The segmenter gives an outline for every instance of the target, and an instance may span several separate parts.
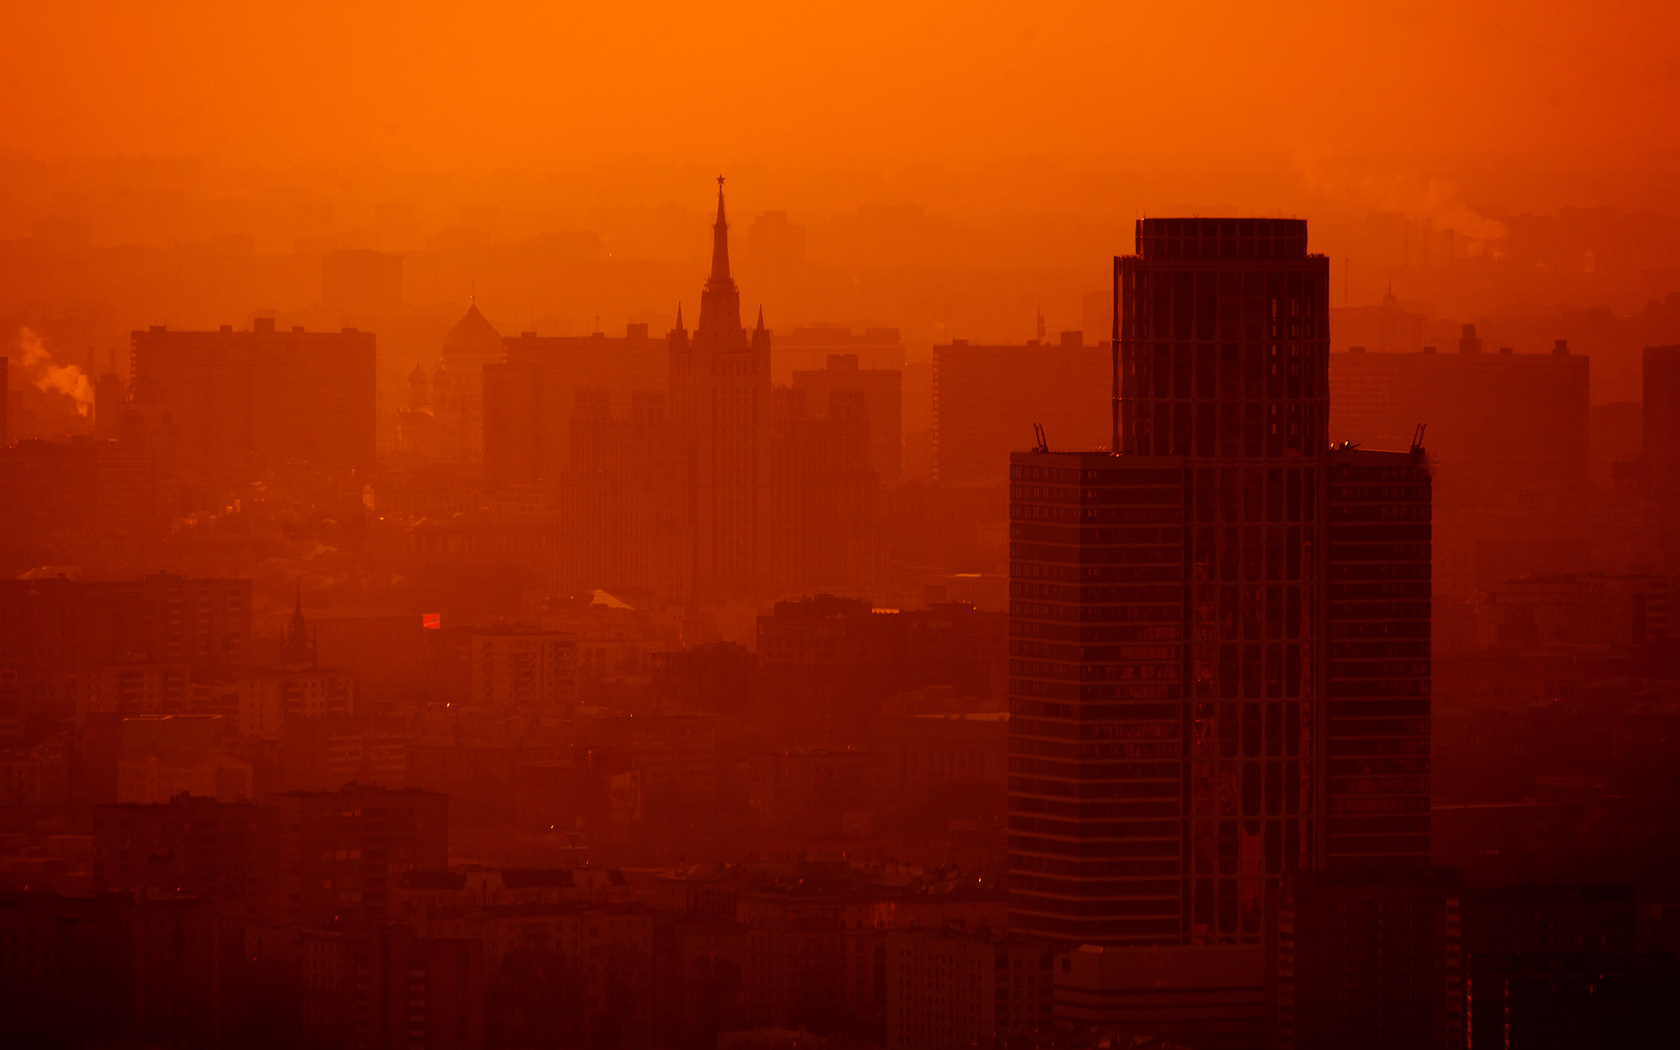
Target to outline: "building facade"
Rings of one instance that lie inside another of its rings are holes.
[[[1120,321],[1112,395],[1113,452],[1018,452],[1011,457],[1010,818],[1011,925],[1015,932],[1109,955],[1059,1008],[1069,1021],[1238,1046],[1261,1036],[1265,942],[1276,930],[1281,883],[1293,873],[1428,865],[1431,477],[1422,448],[1386,453],[1328,446],[1327,260],[1307,252],[1305,223],[1294,220],[1141,220],[1137,255],[1116,259],[1115,295]],[[1161,967],[1184,978],[1169,994],[1144,978]]]
[[[730,272],[727,223],[720,176],[711,273],[703,289],[698,323],[692,337],[683,325],[680,310],[676,326],[668,335],[672,418],[691,457],[692,490],[689,496],[694,590],[704,594],[754,595],[766,588],[769,503],[771,397],[770,338],[760,309],[757,326],[749,333],[741,323],[739,290]]]
[[[174,464],[185,482],[200,484],[241,482],[266,469],[300,466],[332,473],[372,473],[375,453],[375,335],[349,328],[337,333],[276,330],[273,318],[257,318],[251,330],[172,331],[160,326],[132,333],[133,401],[138,404],[168,406],[174,426]]]

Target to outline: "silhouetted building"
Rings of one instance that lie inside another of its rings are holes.
[[[1513,1047],[1657,1047],[1673,1045],[1680,1034],[1680,975],[1674,956],[1640,952],[1636,898],[1631,885],[1524,885],[1468,888],[1463,891],[1463,946],[1466,976],[1466,1045],[1474,1050]]]
[[[613,416],[607,390],[579,390],[570,424],[570,469],[559,486],[568,516],[564,523],[568,560],[560,572],[568,587],[627,589],[678,596],[689,594],[693,568],[691,537],[691,452],[670,415],[668,395],[642,392],[630,394],[628,415]]]
[[[1501,580],[1540,571],[1583,571],[1588,567],[1584,501],[1589,478],[1588,429],[1589,359],[1569,352],[1564,342],[1548,354],[1483,353],[1473,325],[1467,325],[1457,353],[1372,353],[1355,350],[1330,356],[1331,412],[1329,438],[1371,448],[1404,448],[1424,424],[1434,473],[1437,529],[1450,556],[1437,567],[1437,580],[1444,593],[1464,593]]]
[[[61,577],[0,581],[0,661],[31,672],[84,671],[100,665],[183,665],[193,680],[228,679],[244,667],[250,642],[251,581],[247,579],[192,579],[158,573],[135,581],[76,581]]]
[[[1000,1045],[1051,1031],[1051,1007],[1053,987],[1052,953],[1047,944],[1008,937],[1000,931],[943,928],[894,931],[886,940],[886,1046],[891,1050],[965,1050],[972,1047]]]
[[[1459,880],[1456,872],[1445,870],[1432,873],[1370,872],[1343,874],[1295,873],[1284,881],[1277,938],[1277,1046],[1282,1050],[1332,1050],[1362,1048],[1457,1048],[1465,1046],[1463,960]]]
[[[778,337],[773,355],[774,378],[777,383],[790,383],[798,372],[825,369],[830,358],[837,355],[855,356],[861,370],[900,371],[906,366],[906,352],[897,328],[866,328],[860,333],[841,326],[817,325],[792,329],[786,336]]]
[[[1246,1050],[1263,1044],[1268,1008],[1265,985],[1265,960],[1262,953],[1230,945],[1119,947],[1088,944],[1056,952],[1052,1014],[1058,1031],[1128,1040],[1135,1044],[1194,1047],[1198,1050]]]
[[[273,796],[264,802],[278,807],[278,880],[283,923],[298,927],[327,927],[337,922],[351,925],[384,922],[391,888],[398,877],[410,871],[448,867],[448,795],[411,789],[399,791],[351,783],[336,791],[297,791]]]
[[[698,325],[691,339],[680,318],[668,337],[672,416],[692,460],[690,500],[693,590],[700,595],[757,595],[768,583],[767,545],[770,522],[771,339],[760,309],[757,327],[749,334],[741,322],[739,293],[730,271],[726,218],[720,180],[711,272],[703,291]]]
[[[1431,626],[1431,465],[1419,451],[1391,452],[1338,449],[1329,456],[1325,634],[1316,639],[1325,650],[1324,720],[1312,736],[1323,741],[1318,756],[1327,777],[1320,790],[1327,806],[1321,819],[1322,862],[1332,869],[1402,870],[1426,868],[1430,864]],[[1293,776],[1285,766],[1285,796],[1291,792]],[[1295,752],[1294,741],[1286,741],[1284,751]],[[1286,735],[1297,727],[1286,718]]]
[[[466,313],[445,335],[439,365],[429,384],[430,406],[440,455],[447,462],[475,462],[485,456],[488,432],[492,429],[486,407],[487,389],[486,370],[495,368],[503,360],[502,337],[479,310],[474,299]]]
[[[1312,867],[1322,848],[1312,781],[1323,695],[1317,664],[1325,636],[1319,592],[1324,556],[1326,260],[1306,254],[1305,223],[1292,220],[1142,220],[1137,255],[1116,260],[1116,293],[1124,308],[1114,453],[1016,453],[1012,474],[1011,817],[1012,926],[1021,931],[1077,944],[1260,944],[1265,900],[1284,871]]]
[[[0,896],[0,1017],[8,1043],[23,1046],[68,1046],[136,1041],[214,1046],[221,1022],[214,911],[204,900],[186,896],[145,897],[120,893],[77,898],[35,892]]]
[[[1645,348],[1643,355],[1643,451],[1649,482],[1655,493],[1671,499],[1680,489],[1680,345]]]
[[[518,710],[551,716],[567,713],[576,702],[577,682],[578,638],[556,631],[511,627],[473,630],[470,641],[471,703],[500,710]]]
[[[1011,927],[1069,945],[1150,947],[1149,958],[1188,976],[1204,966],[1259,977],[1264,937],[1283,875],[1373,858],[1428,863],[1429,488],[1423,453],[1331,453],[1326,443],[1327,261],[1307,254],[1305,223],[1294,220],[1141,220],[1137,255],[1116,259],[1116,297],[1123,306],[1113,452],[1017,452],[1011,466]],[[1256,984],[1213,1011],[1230,1016],[1233,1040],[1262,992]],[[1166,1025],[1169,1001],[1196,1002],[1195,983],[1158,1001]],[[1118,981],[1135,971],[1122,950],[1109,967]],[[1233,945],[1229,960],[1209,949]]]
[[[793,390],[804,392],[807,412],[815,416],[833,418],[842,417],[852,410],[835,404],[836,395],[861,395],[863,416],[868,424],[869,467],[883,484],[897,483],[902,475],[902,373],[899,369],[860,368],[858,354],[829,354],[824,369],[794,371],[792,378]]]
[[[861,743],[870,738],[879,710],[884,654],[869,600],[840,598],[824,594],[813,599],[777,602],[771,615],[759,617],[757,629],[758,693],[763,727],[773,733],[773,739],[811,743]]]
[[[637,398],[664,394],[670,386],[667,342],[650,336],[646,324],[632,324],[622,338],[596,333],[589,336],[540,337],[533,331],[502,340],[498,362],[484,366],[484,440],[486,479],[491,488],[556,480],[569,469],[578,469],[573,448],[580,422],[612,417],[614,406],[634,419],[642,415]]]
[[[806,390],[777,388],[773,393],[765,499],[769,518],[763,557],[771,593],[781,595],[827,592],[856,593],[869,591],[880,577],[882,555],[881,532],[878,519],[878,477],[871,467],[870,424],[863,392],[834,392],[827,399],[824,414],[811,413]]]
[[[484,1046],[487,970],[482,944],[475,940],[458,937],[421,937],[403,925],[302,930],[297,941],[301,975],[302,1044],[320,1050],[480,1050]]]
[[[198,484],[241,483],[277,467],[302,466],[330,472],[372,472],[375,452],[375,335],[346,328],[342,333],[278,332],[271,318],[257,318],[251,331],[235,331],[229,325],[216,332],[171,331],[160,326],[132,333],[134,402],[167,407],[173,423],[174,463],[184,480]]]
[[[1009,453],[1030,441],[1034,424],[1042,424],[1054,446],[1068,450],[1105,447],[1113,433],[1107,392],[1113,375],[1112,351],[1106,343],[1089,344],[1071,339],[1058,345],[971,345],[966,339],[934,347],[933,393],[936,476],[941,484],[995,483],[1007,466]]]

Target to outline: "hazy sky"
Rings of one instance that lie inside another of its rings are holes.
[[[1603,203],[1667,207],[1680,127],[1680,4],[1598,2],[1170,3],[811,2],[799,4],[290,3],[254,5],[193,0],[165,4],[61,1],[5,4],[0,141],[26,156],[194,155],[234,164],[368,164],[469,174],[485,170],[592,172],[638,158],[710,169],[762,165],[792,177],[819,171],[818,191],[850,170],[863,182],[925,167],[970,174],[1031,162],[1062,173],[1295,172],[1337,194],[1409,198],[1446,179],[1474,199],[1523,209]],[[983,201],[1009,188],[954,179]]]

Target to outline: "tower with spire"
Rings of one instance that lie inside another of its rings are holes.
[[[684,433],[692,485],[687,495],[693,590],[697,597],[756,595],[765,585],[766,562],[763,554],[768,536],[768,441],[771,397],[770,336],[760,307],[756,328],[749,333],[742,324],[739,289],[731,273],[723,177],[719,176],[710,273],[702,289],[699,315],[692,337],[684,326],[679,304],[676,325],[669,334],[672,416]]]
[[[316,662],[316,648],[314,636],[309,630],[301,605],[301,583],[297,590],[294,612],[285,636],[280,662],[281,667],[291,669],[312,669]]]

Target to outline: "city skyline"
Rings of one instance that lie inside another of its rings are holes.
[[[1422,0],[1406,6],[1066,3],[569,8],[524,3],[117,7],[73,1],[0,12],[12,53],[0,90],[0,882],[0,1040],[24,1050],[1580,1050],[1680,1045],[1680,204],[1678,15],[1660,4]]]

